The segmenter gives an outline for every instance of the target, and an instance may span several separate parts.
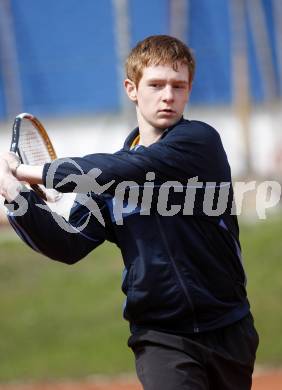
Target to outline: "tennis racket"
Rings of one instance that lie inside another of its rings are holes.
[[[12,138],[10,151],[16,153],[23,164],[32,165],[42,165],[51,161],[57,158],[56,152],[44,127],[40,121],[33,115],[26,113],[22,113],[15,117],[12,132]],[[53,189],[47,189],[42,185],[33,185],[35,184],[29,186],[42,198],[46,201],[55,202],[61,197],[60,193]]]

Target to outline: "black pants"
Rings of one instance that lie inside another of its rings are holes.
[[[143,386],[144,390],[251,390],[252,376],[256,352],[258,344],[258,336],[253,324],[253,319],[250,313],[247,317],[229,326],[209,332],[184,336],[179,336],[150,330],[130,337],[128,343],[135,355],[137,375]]]

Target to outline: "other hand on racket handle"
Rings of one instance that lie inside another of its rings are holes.
[[[0,158],[1,160],[1,158],[6,161],[11,171],[11,172],[18,180],[26,182],[30,184],[42,184],[42,180],[43,166],[32,166],[24,164],[21,164],[21,161],[19,157],[13,152],[12,152],[1,153]]]
[[[14,176],[6,160],[0,157],[0,195],[4,196],[5,199],[9,202],[13,201],[18,196],[22,189],[22,185]]]
[[[19,157],[18,157],[16,153],[12,152],[5,152],[0,155],[0,158],[4,159],[7,163],[8,163],[9,167],[14,175],[15,175],[17,169],[21,163],[21,161]]]

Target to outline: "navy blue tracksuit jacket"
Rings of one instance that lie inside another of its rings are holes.
[[[238,224],[236,216],[231,214],[233,197],[230,168],[219,134],[206,123],[182,119],[177,124],[165,130],[161,139],[148,147],[140,146],[131,149],[132,143],[139,131],[135,129],[126,140],[123,149],[113,154],[92,154],[82,158],[62,159],[44,166],[43,181],[53,188],[59,184],[62,192],[81,192],[71,210],[67,229],[62,229],[47,209],[44,203],[32,190],[21,195],[28,204],[28,210],[21,217],[9,212],[10,223],[25,242],[34,249],[53,259],[70,264],[77,262],[106,240],[113,242],[120,248],[124,261],[122,289],[126,296],[123,316],[129,321],[132,333],[147,329],[151,329],[178,334],[200,332],[226,326],[246,316],[249,311],[249,304],[246,296],[245,275],[241,261]],[[208,189],[214,191],[212,206],[216,210],[220,189],[229,188],[226,209],[208,214],[205,205],[205,194]],[[192,195],[188,191],[192,178],[196,178],[201,185],[197,185],[193,213],[185,205]],[[128,181],[125,190],[123,215],[115,213],[116,202],[124,181]],[[106,190],[94,193],[86,183],[91,181],[92,168],[97,168],[95,179],[97,185]],[[91,200],[96,202],[104,220],[99,222],[91,210]],[[138,189],[138,198],[135,205],[130,208],[130,190]],[[145,192],[150,195],[151,202],[149,210],[142,202]],[[54,164],[58,165],[51,183],[47,176]],[[78,178],[86,178],[85,184],[77,188]],[[174,216],[168,215],[176,204],[179,210]],[[160,207],[160,198],[166,208]],[[147,176],[148,172],[154,172],[153,176]],[[161,198],[161,189],[165,195]]]

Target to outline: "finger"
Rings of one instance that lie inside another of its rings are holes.
[[[5,198],[8,202],[14,201],[22,190],[22,185],[19,181],[15,180],[8,179],[2,184],[1,193]]]

